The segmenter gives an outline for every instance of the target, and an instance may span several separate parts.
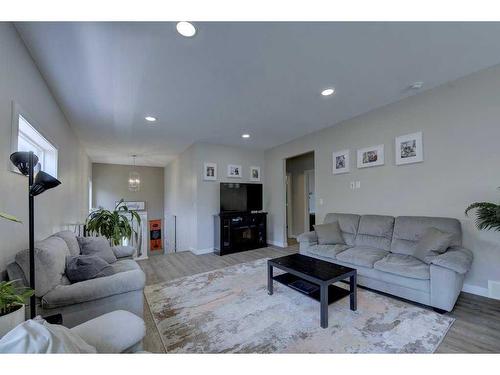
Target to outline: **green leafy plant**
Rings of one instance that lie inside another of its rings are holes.
[[[17,279],[12,281],[0,281],[0,316],[6,315],[16,310],[20,306],[24,305],[27,299],[33,295],[34,291],[29,288],[16,286]]]
[[[109,239],[113,246],[120,245],[125,237],[129,241],[133,234],[137,243],[141,243],[138,239],[138,233],[133,228],[134,219],[140,226],[141,220],[139,214],[133,210],[129,210],[126,206],[121,204],[125,200],[121,199],[112,212],[101,207],[97,210],[90,213],[86,221],[86,227],[89,233],[104,236]]]
[[[475,222],[478,229],[483,230],[491,230],[500,231],[500,205],[488,202],[475,202],[468,206],[465,211],[466,216],[472,210],[476,210],[476,218]]]
[[[1,212],[0,213],[0,218],[2,218],[11,221],[21,223],[23,222],[21,221],[15,217],[11,215]]]

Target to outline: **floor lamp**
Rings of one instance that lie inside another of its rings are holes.
[[[47,173],[40,171],[34,177],[34,171],[35,167],[38,162],[38,157],[31,151],[21,151],[11,154],[10,159],[23,175],[28,176],[28,191],[29,213],[29,256],[30,278],[30,288],[35,291],[35,271],[34,248],[34,197],[51,188],[58,186],[61,182]],[[32,320],[36,315],[36,306],[35,295],[33,294],[30,298],[30,316]]]

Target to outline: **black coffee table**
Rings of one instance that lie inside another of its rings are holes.
[[[328,328],[328,305],[349,295],[350,297],[350,309],[355,312],[357,308],[357,287],[356,283],[357,273],[355,269],[328,262],[300,254],[293,254],[291,255],[268,260],[268,294],[273,295],[273,280],[288,286],[297,291],[320,302],[320,324],[322,328]],[[349,278],[350,289],[348,290],[330,284],[343,280]],[[280,269],[287,272],[273,277],[273,267]]]

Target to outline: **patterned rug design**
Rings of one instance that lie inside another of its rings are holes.
[[[319,327],[319,303],[278,283],[274,282],[274,295],[268,296],[266,286],[266,260],[262,259],[205,273],[190,276],[146,287],[145,295],[167,353],[431,353],[435,351],[455,320],[424,308],[392,298],[358,288],[358,309],[355,313],[350,310],[348,297],[329,305],[329,326],[326,330]]]

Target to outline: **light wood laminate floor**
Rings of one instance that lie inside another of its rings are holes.
[[[500,301],[465,293],[461,293],[453,312],[446,314],[457,319],[438,348],[437,353],[500,353]],[[146,284],[151,285],[185,276],[191,275],[268,257],[275,257],[282,256],[297,252],[297,245],[287,248],[271,247],[228,255],[220,257],[214,254],[195,255],[188,251],[165,255],[155,255],[146,260],[138,262],[146,274]],[[154,353],[164,353],[164,348],[146,302],[144,314],[146,325],[146,337],[144,343],[144,349]]]

